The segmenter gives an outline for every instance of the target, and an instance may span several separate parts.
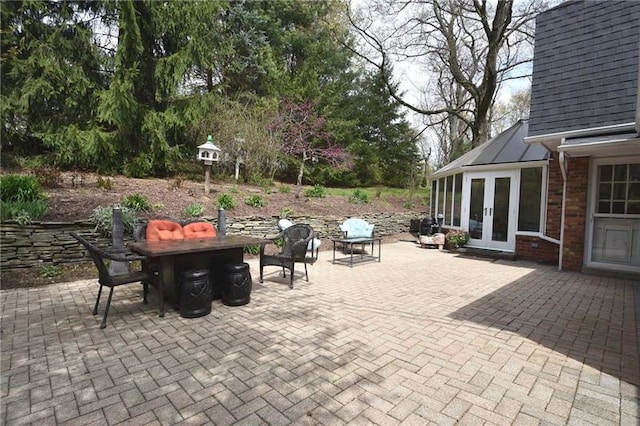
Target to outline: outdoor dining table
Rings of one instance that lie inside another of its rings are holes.
[[[268,240],[244,235],[228,235],[223,237],[175,240],[133,242],[128,244],[129,249],[136,253],[147,257],[151,263],[157,263],[161,291],[161,317],[164,313],[164,304],[165,300],[177,308],[180,273],[184,271],[195,269],[209,269],[212,286],[214,291],[213,299],[220,297],[225,265],[240,264],[244,262],[244,248],[248,246],[267,244]]]

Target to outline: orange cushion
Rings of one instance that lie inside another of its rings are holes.
[[[184,239],[183,229],[181,225],[172,221],[166,220],[150,220],[146,229],[146,240],[149,241],[176,240]]]
[[[191,239],[212,237],[216,237],[217,235],[216,231],[212,224],[207,222],[196,222],[185,225],[183,228],[185,239]]]

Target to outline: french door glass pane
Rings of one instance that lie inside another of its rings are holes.
[[[495,183],[494,202],[492,215],[492,241],[507,241],[508,233],[509,211],[510,185],[511,178],[506,177],[501,178],[496,178]]]
[[[476,239],[483,239],[483,219],[484,195],[485,179],[472,179],[471,184],[470,209],[469,224],[469,228],[470,237]]]

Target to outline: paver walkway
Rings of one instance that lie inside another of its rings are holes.
[[[185,320],[172,310],[163,319],[157,317],[153,298],[148,306],[141,305],[141,285],[116,290],[106,330],[99,329],[101,314],[93,318],[91,311],[97,288],[94,280],[48,286],[41,289],[1,290],[1,423],[7,425],[36,424],[240,424],[253,425],[318,424],[441,425],[466,424],[592,424],[639,425],[640,375],[637,314],[640,283],[557,271],[555,267],[519,261],[495,261],[418,248],[413,242],[382,244],[382,262],[349,267],[329,263],[331,252],[324,252],[310,271],[310,283],[298,278],[292,291],[274,268],[268,269],[264,285],[257,284],[257,261],[250,261],[255,284],[250,305],[230,308],[215,300],[210,316]]]

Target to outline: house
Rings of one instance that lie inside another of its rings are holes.
[[[554,262],[563,270],[601,270],[606,272],[640,274],[640,94],[640,1],[579,1],[567,2],[540,14],[536,20],[536,28],[530,117],[436,172],[432,176],[433,214],[442,214],[447,227],[468,229],[471,235],[470,246],[511,251],[521,258]]]

